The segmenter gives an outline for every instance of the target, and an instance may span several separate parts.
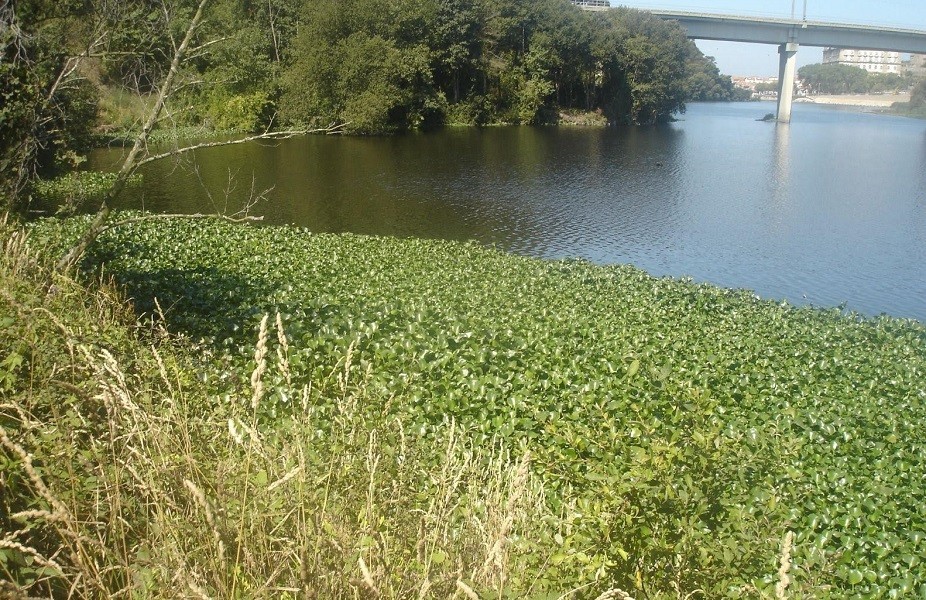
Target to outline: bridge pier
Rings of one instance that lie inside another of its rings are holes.
[[[791,119],[794,86],[796,71],[796,56],[799,44],[795,42],[787,42],[779,46],[780,61],[779,70],[779,88],[778,93],[777,116],[778,122],[789,123]]]
[[[689,39],[717,40],[753,43],[772,44],[779,46],[780,60],[777,118],[779,122],[790,122],[798,46],[858,48],[920,54],[926,54],[926,31],[845,24],[837,24],[791,19],[738,16],[729,14],[713,14],[679,11],[651,10],[652,14],[666,20],[675,21],[684,28]],[[602,2],[605,0],[574,0],[574,2]]]

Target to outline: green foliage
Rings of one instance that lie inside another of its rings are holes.
[[[892,73],[870,73],[869,92],[876,93],[895,92],[907,89],[909,87],[907,81],[900,75]]]
[[[523,3],[510,0],[408,0],[385,7],[382,0],[322,0],[305,6],[303,27],[292,51],[293,60],[285,72],[281,110],[285,118],[295,122],[346,123],[353,132],[382,133],[439,122],[464,123],[504,122],[533,124],[554,123],[561,108],[604,109],[612,122],[653,123],[668,120],[673,113],[682,110],[690,93],[683,83],[700,53],[685,38],[679,27],[642,12],[624,9],[591,16],[560,0]],[[360,65],[354,64],[360,54],[365,56]]]
[[[892,104],[891,111],[896,114],[917,118],[926,118],[926,79],[922,79],[912,88],[910,101],[905,103],[899,102]]]
[[[448,106],[445,118],[446,123],[450,125],[471,125],[480,126],[488,124],[491,120],[492,111],[488,99],[482,96],[475,96]]]
[[[926,79],[922,79],[916,84],[911,93],[910,104],[911,108],[919,108],[926,107]]]
[[[231,131],[253,133],[264,131],[270,126],[273,113],[273,105],[266,93],[258,91],[250,94],[227,95],[220,89],[211,94],[208,100],[207,117],[212,129],[219,131]]]
[[[285,93],[281,101],[284,117],[295,122],[328,124],[333,122],[346,123],[346,130],[356,133],[381,134],[418,126],[430,121],[443,119],[444,101],[433,85],[430,49],[422,43],[429,15],[418,3],[405,2],[396,7],[377,6],[375,2],[314,2],[307,12],[308,21],[296,43],[295,60],[287,75]],[[358,21],[346,21],[353,15]]]
[[[921,324],[884,318],[873,320],[759,300],[751,293],[653,277],[627,266],[599,267],[579,261],[547,262],[509,256],[471,244],[311,234],[300,229],[243,227],[199,221],[137,224],[107,234],[91,258],[124,285],[140,311],[154,313],[156,296],[172,329],[219,345],[232,365],[249,348],[249,327],[266,311],[281,310],[293,347],[289,359],[295,384],[321,380],[349,345],[357,368],[370,374],[365,386],[369,403],[384,403],[423,439],[437,439],[447,418],[472,430],[477,440],[497,440],[531,451],[534,472],[543,480],[549,513],[560,516],[530,541],[525,575],[546,589],[569,589],[597,581],[650,597],[684,596],[699,589],[707,597],[773,597],[781,543],[787,530],[795,533],[789,594],[797,598],[898,595],[926,576],[921,560],[926,518],[921,508],[926,441],[918,424],[925,417],[922,382],[926,373],[926,331]],[[278,397],[266,417],[285,421],[294,407]]]
[[[99,110],[98,91],[95,86],[84,80],[78,80],[60,88],[53,101],[56,105],[57,114],[47,125],[51,130],[48,135],[46,146],[40,154],[42,166],[53,166],[65,164],[74,166],[84,159],[77,159],[92,148],[93,132]]]
[[[623,38],[617,40],[618,56],[624,66],[621,77],[629,94],[630,110],[626,118],[629,122],[646,124],[667,121],[675,111],[683,111],[686,94],[684,86],[686,58],[691,46],[676,24],[664,21],[649,14],[627,9],[619,9],[608,13],[619,20],[618,27],[627,32]]]
[[[0,64],[0,97],[2,101],[0,108],[0,189],[5,195],[15,193],[19,182],[31,175],[30,171],[33,167],[31,161],[25,160],[30,153],[28,134],[36,118],[35,107],[39,105],[38,89],[29,84],[26,70],[4,59]]]
[[[89,146],[91,131],[97,116],[97,95],[94,86],[67,73],[73,70],[68,53],[79,54],[86,49],[82,44],[83,21],[91,11],[84,2],[66,2],[56,3],[36,1],[0,5],[0,127],[0,196],[23,209],[30,181],[40,173],[47,172],[59,165],[76,165]]]
[[[863,93],[867,92],[868,73],[864,70],[853,66],[836,64],[818,64],[814,65],[807,65],[799,69],[799,76],[813,93],[831,93],[835,94],[848,93]]]
[[[58,215],[72,215],[86,208],[93,208],[101,202],[116,178],[116,174],[87,171],[74,171],[53,179],[40,179],[35,181],[33,185],[33,200],[41,207],[55,209]],[[130,180],[129,185],[136,186],[141,184],[141,175],[135,175]]]
[[[156,92],[156,88],[169,69],[172,53],[171,36],[175,33],[170,19],[171,15],[178,16],[184,12],[182,5],[175,5],[172,10],[165,10],[156,0],[140,0],[130,3],[108,4],[92,1],[87,4],[99,8],[101,18],[108,22],[107,45],[111,52],[103,53],[99,66],[101,83],[112,88],[121,88],[145,95]]]
[[[892,74],[872,73],[852,65],[833,64],[819,64],[807,65],[799,69],[798,74],[800,78],[812,93],[835,94],[847,94],[876,93],[890,91],[896,91],[908,87],[905,81],[900,75]]]
[[[130,137],[130,133],[139,127],[152,107],[153,99],[148,95],[143,95],[120,86],[111,86],[105,85],[100,87],[99,116],[99,126],[96,132],[98,137],[105,139],[106,135],[117,135],[121,134],[125,137]]]
[[[685,84],[688,97],[691,101],[713,102],[720,101],[742,101],[749,100],[751,96],[751,91],[737,89],[729,76],[723,76],[717,67],[714,58],[704,56],[693,43],[689,46],[688,69],[689,74]]]

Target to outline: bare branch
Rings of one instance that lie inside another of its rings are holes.
[[[110,230],[127,225],[140,222],[169,219],[219,219],[234,223],[257,222],[264,220],[262,216],[244,215],[240,216],[232,215],[212,214],[200,213],[190,214],[170,213],[168,214],[144,214],[115,221],[104,226],[100,233],[101,235]]]
[[[252,172],[251,189],[248,201],[241,209],[231,216],[235,216],[239,215],[246,216],[250,213],[251,209],[257,205],[261,200],[267,200],[269,195],[276,187],[272,186],[257,193],[257,181],[256,176]]]
[[[213,147],[235,145],[260,140],[282,140],[309,133],[332,133],[342,128],[340,126],[330,128],[317,130],[291,130],[275,132],[267,132],[234,140],[226,141],[205,142],[171,150],[158,154],[149,156],[138,161],[139,166],[152,162],[173,156],[186,153],[200,149]]]
[[[162,0],[161,2],[161,6],[165,19],[165,23],[169,24],[171,21],[171,17],[170,12],[166,3]],[[179,50],[177,46],[176,41],[171,30],[169,26],[167,28],[167,33],[176,56]]]
[[[202,44],[198,46],[191,49],[190,52],[190,56],[196,55],[203,50],[215,44],[232,39],[229,35],[224,37],[218,38]]]

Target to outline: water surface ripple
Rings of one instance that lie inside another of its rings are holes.
[[[258,207],[269,223],[293,223],[320,231],[475,240],[521,254],[550,258],[579,257],[599,263],[631,263],[657,275],[686,276],[728,287],[749,288],[764,297],[820,306],[841,305],[872,316],[881,312],[926,321],[926,122],[798,104],[791,126],[755,121],[772,108],[764,104],[693,104],[677,124],[648,128],[522,128],[456,129],[391,138],[347,138],[313,137],[196,151],[196,170],[167,161],[146,168],[144,188],[129,204],[159,211],[190,212],[240,207],[254,183],[259,188],[274,186],[270,201]],[[118,158],[119,150],[95,153],[90,164],[104,167]]]

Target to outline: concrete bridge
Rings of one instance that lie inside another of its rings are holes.
[[[780,122],[790,122],[796,66],[796,54],[800,45],[890,51],[926,54],[926,31],[807,21],[803,20],[747,17],[691,12],[652,10],[653,14],[667,20],[677,21],[686,31],[689,38],[698,39],[772,44],[779,45],[779,89],[777,117]]]

